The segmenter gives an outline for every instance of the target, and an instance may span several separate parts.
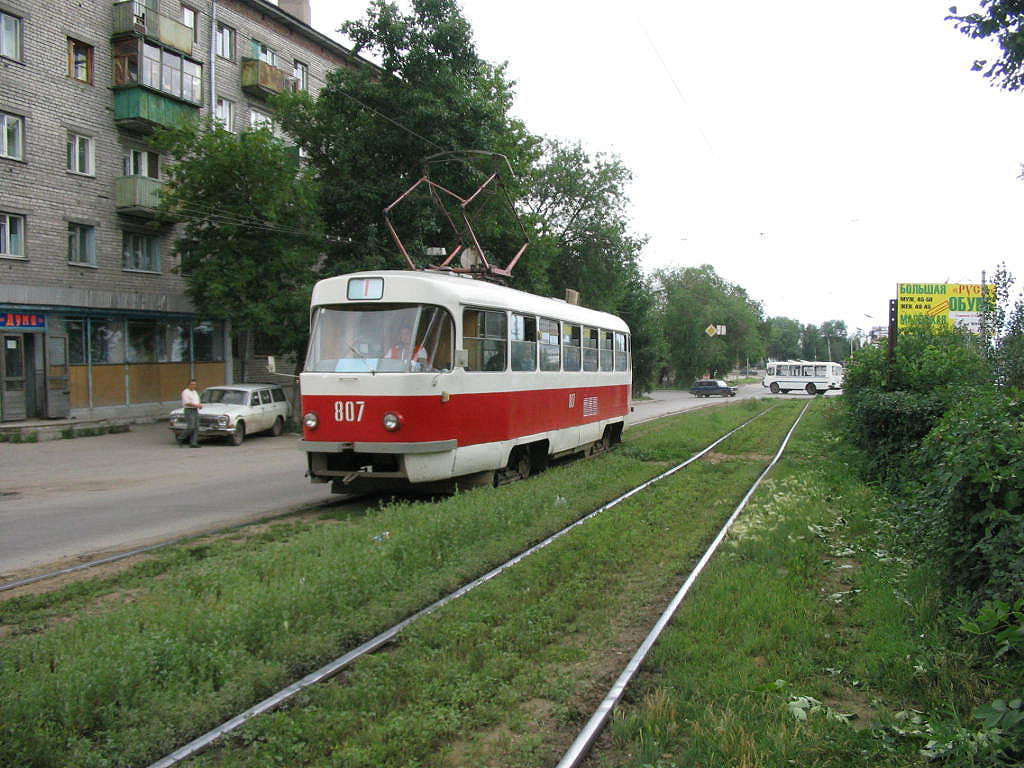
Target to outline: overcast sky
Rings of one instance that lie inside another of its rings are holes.
[[[1024,95],[999,91],[970,69],[973,59],[991,55],[992,49],[959,33],[944,17],[951,2],[875,0],[844,4],[819,0],[700,2],[689,0],[518,0],[514,5],[486,0],[460,0],[481,57],[496,64],[505,61],[516,92],[514,112],[535,133],[580,142],[590,151],[617,154],[635,175],[631,190],[633,231],[650,239],[639,260],[645,271],[711,264],[721,277],[746,289],[769,316],[782,315],[819,326],[824,320],[843,319],[851,332],[884,324],[898,282],[977,282],[1003,260],[1024,287],[1021,244],[1024,203]],[[312,26],[331,35],[347,19],[362,17],[367,4],[361,0],[312,0]],[[977,9],[973,0],[960,6],[962,12]]]

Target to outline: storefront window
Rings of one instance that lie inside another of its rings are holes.
[[[203,321],[193,327],[193,339],[194,358],[195,362],[218,362],[224,360],[223,334],[221,323],[212,321]]]
[[[89,338],[91,359],[93,363],[123,363],[125,355],[124,325],[122,321],[110,319],[92,319],[90,323],[90,331]]]
[[[128,322],[127,362],[131,363],[148,362],[156,362],[159,345],[160,328],[155,321],[137,321],[133,320]]]
[[[65,331],[68,337],[68,352],[69,364],[74,365],[81,365],[87,363],[85,337],[85,325],[84,320],[78,319],[67,319],[64,321]]]
[[[164,326],[164,342],[159,359],[163,362],[184,362],[189,360],[189,328],[186,323],[179,321],[171,321]]]

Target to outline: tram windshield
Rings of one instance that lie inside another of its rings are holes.
[[[368,305],[352,304],[317,307],[313,313],[310,342],[305,365],[305,371],[322,372],[365,372],[376,373],[431,372],[451,370],[454,326],[450,314],[441,307],[432,305]]]

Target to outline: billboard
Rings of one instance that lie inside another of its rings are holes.
[[[973,284],[952,284],[898,283],[898,326],[902,328],[910,323],[912,318],[927,318],[930,322],[943,324],[947,327],[962,327],[974,333],[980,333],[980,317],[983,304],[983,290],[992,293],[993,287],[989,285]]]

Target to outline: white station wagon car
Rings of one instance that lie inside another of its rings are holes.
[[[199,411],[199,437],[229,437],[234,445],[241,445],[246,435],[269,430],[275,436],[280,435],[290,414],[290,405],[281,387],[267,384],[236,384],[210,387],[203,390],[200,396],[202,407]],[[169,426],[179,443],[187,439],[188,434],[183,408],[178,408],[171,412]]]

